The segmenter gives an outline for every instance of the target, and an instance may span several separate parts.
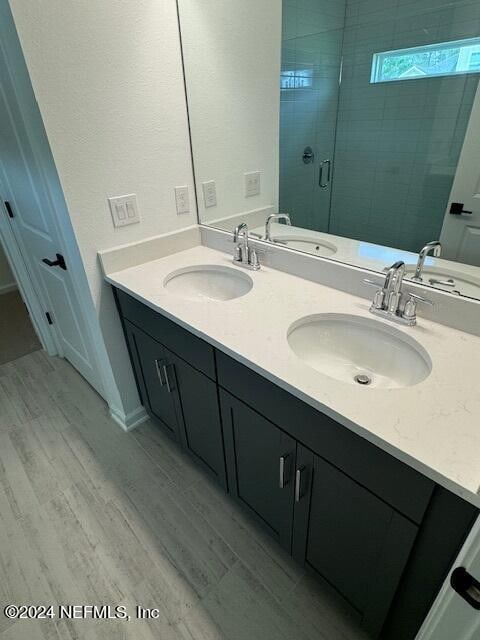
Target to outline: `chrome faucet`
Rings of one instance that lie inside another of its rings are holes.
[[[252,270],[260,270],[260,265],[257,254],[254,248],[251,248],[249,244],[249,233],[247,223],[242,223],[234,229],[233,241],[236,245],[233,260],[234,263]],[[239,238],[242,233],[242,239]]]
[[[442,249],[442,244],[438,241],[433,241],[428,243],[424,246],[420,252],[416,267],[416,270],[412,280],[419,282],[422,282],[422,274],[425,261],[427,256],[432,253],[434,257],[440,257]]]
[[[271,224],[274,222],[278,222],[283,220],[287,226],[291,226],[291,219],[289,213],[281,213],[277,214],[273,214],[269,215],[266,221],[265,230],[265,241],[272,241],[271,234]]]
[[[405,275],[405,263],[402,261],[396,261],[388,270],[386,276],[384,288],[385,290],[385,305],[389,313],[396,315],[399,309],[402,295],[401,288],[403,283],[403,279]]]
[[[416,306],[418,302],[433,305],[431,301],[412,293],[402,291],[403,280],[405,275],[405,263],[399,260],[388,269],[383,287],[377,283],[367,279],[363,281],[370,285],[378,288],[369,311],[374,314],[401,324],[412,326],[416,324]]]

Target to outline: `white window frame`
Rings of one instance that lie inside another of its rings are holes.
[[[385,58],[405,54],[411,55],[412,54],[434,50],[440,51],[444,49],[460,48],[480,45],[480,36],[478,37],[438,43],[381,52],[373,54],[371,77],[370,83],[374,84],[414,80],[423,80],[421,79],[471,74],[479,74],[480,70],[465,70],[441,73],[442,74],[427,74],[424,76],[409,76],[386,79],[380,78],[381,71]]]

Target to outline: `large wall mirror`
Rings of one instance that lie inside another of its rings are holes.
[[[215,0],[178,0],[200,223],[231,231],[241,222],[247,222],[252,235],[295,249],[381,272],[396,260],[405,261],[409,277],[452,294],[480,298],[480,0]],[[290,218],[271,222],[266,230],[268,215],[281,212]]]

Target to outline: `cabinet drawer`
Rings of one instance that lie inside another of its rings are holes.
[[[214,380],[216,379],[214,349],[210,345],[159,313],[153,310],[122,291],[114,288],[115,295],[120,314],[197,369]]]
[[[217,368],[219,384],[225,389],[260,413],[323,458],[337,467],[360,484],[415,522],[421,522],[434,489],[434,483],[405,464],[280,388],[245,366],[222,353],[217,351]]]

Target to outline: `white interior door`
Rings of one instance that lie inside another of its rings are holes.
[[[464,144],[460,158],[441,234],[441,241],[444,249],[443,253],[445,258],[480,267],[480,85],[479,83]],[[470,212],[457,215],[450,214],[451,203],[463,203],[463,209]]]
[[[444,585],[423,627],[416,640],[478,640],[480,636],[480,610],[467,601],[471,598],[480,608],[480,519],[479,519],[457,560],[451,573]],[[468,576],[464,583],[462,577],[455,582],[458,588],[465,583],[466,599],[454,590],[451,585],[451,577],[454,572],[460,576],[464,576],[463,569],[476,581],[470,583]]]
[[[4,58],[0,48],[0,172],[1,198],[8,203],[7,211],[11,213],[10,225],[26,265],[31,280],[44,310],[50,314],[53,324],[51,328],[60,356],[67,358],[80,373],[97,389],[101,388],[95,361],[95,355],[85,338],[88,334],[81,308],[75,296],[73,284],[68,269],[63,269],[57,254],[63,255],[62,246],[53,208],[41,168],[31,147]]]

